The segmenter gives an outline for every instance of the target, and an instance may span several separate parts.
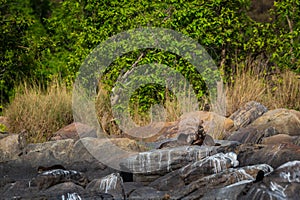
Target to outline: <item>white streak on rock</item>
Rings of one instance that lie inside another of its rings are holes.
[[[286,163],[282,165],[277,168],[278,169],[289,167],[294,167],[298,165],[300,168],[300,161],[296,161],[298,160],[294,161],[291,161]]]
[[[117,184],[118,178],[119,176],[114,173],[112,174],[111,174],[101,179],[100,185],[100,189],[101,191],[105,191],[106,194],[109,190],[115,189]]]
[[[83,200],[82,199],[77,193],[67,193],[66,197],[67,195],[67,198],[65,199],[65,195],[62,195],[62,200]]]
[[[67,176],[73,174],[78,174],[79,172],[72,170],[68,170],[57,169],[48,171],[42,173],[42,175],[50,175],[54,176],[61,175]]]
[[[158,161],[159,165],[159,170],[161,170],[162,166],[161,167],[162,157],[162,152],[159,152],[159,157]]]
[[[167,156],[168,154],[167,159],[168,159],[167,162],[167,171],[170,171],[171,169],[171,160],[172,162],[171,154],[172,150],[169,150]]]
[[[246,184],[254,181],[252,180],[243,180],[238,182],[237,182],[227,186],[224,187],[226,188],[235,187],[236,186]]]
[[[286,199],[286,196],[285,191],[287,187],[287,184],[284,189],[281,185],[280,185],[275,182],[270,182],[270,190],[273,192],[269,193],[269,194],[276,197],[278,199]]]

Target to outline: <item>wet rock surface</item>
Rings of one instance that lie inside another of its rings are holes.
[[[141,131],[150,131],[154,128],[158,134],[142,141],[135,141],[133,137],[127,138],[112,138],[108,141],[96,136],[94,130],[82,124],[78,125],[86,135],[78,137],[75,130],[76,124],[72,124],[55,134],[51,141],[41,144],[28,144],[24,146],[18,135],[3,133],[0,140],[0,199],[59,199],[63,200],[86,199],[189,199],[300,199],[299,191],[300,187],[300,138],[299,112],[285,109],[267,110],[264,106],[256,102],[250,102],[234,113],[229,119],[210,112],[199,111],[183,115],[177,122],[156,124],[145,128],[134,130],[136,135]],[[93,156],[97,151],[99,156],[109,152],[111,157],[119,159],[121,171],[109,167]],[[137,152],[127,157],[119,157],[110,152],[111,145],[115,145],[127,151]]]

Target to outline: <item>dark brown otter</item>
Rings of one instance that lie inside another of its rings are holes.
[[[262,181],[264,177],[264,171],[260,170],[259,170],[257,174],[256,179],[253,183],[256,183]]]

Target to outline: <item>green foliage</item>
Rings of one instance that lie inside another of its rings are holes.
[[[6,132],[7,131],[7,127],[5,125],[1,124],[0,125],[0,132]]]
[[[255,21],[247,15],[254,1],[246,0],[222,1],[218,0],[198,1],[177,1],[173,0],[152,2],[143,0],[135,1],[124,1],[66,0],[62,1],[50,0],[1,0],[0,9],[1,34],[0,39],[0,52],[2,56],[0,74],[0,106],[6,104],[15,92],[15,86],[24,81],[34,82],[38,81],[40,85],[46,85],[54,79],[58,77],[71,86],[84,59],[97,45],[116,34],[129,29],[152,26],[172,29],[185,34],[194,39],[206,49],[227,78],[232,78],[237,70],[236,65],[248,57],[255,58],[262,56],[269,64],[271,70],[275,67],[292,69],[300,73],[300,39],[299,35],[300,31],[300,3],[296,0],[275,1],[273,8],[267,15],[272,19]],[[174,54],[154,49],[145,49],[138,51],[130,52],[117,59],[107,70],[103,81],[109,89],[113,87],[119,76],[131,68],[143,51],[145,54],[138,64],[143,64],[152,62],[167,65],[181,73],[193,86],[199,100],[206,94],[208,79],[204,80],[188,61]],[[151,97],[146,101],[151,102]]]
[[[272,54],[272,59],[277,63],[284,68],[288,68],[296,70],[300,72],[300,22],[300,2],[296,0],[290,0],[288,1],[275,1],[274,5],[274,9],[271,11],[274,17],[275,31],[273,36],[274,38],[273,40],[275,44]]]

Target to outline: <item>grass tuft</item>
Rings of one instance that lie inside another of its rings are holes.
[[[9,132],[15,133],[26,132],[26,141],[35,143],[40,142],[45,142],[51,138],[52,134],[64,126],[69,124],[73,121],[72,110],[72,95],[65,86],[60,84],[57,81],[52,84],[45,90],[37,85],[31,85],[25,84],[17,88],[15,96],[11,103],[4,111],[5,116],[8,118],[9,125]]]
[[[277,71],[276,73],[270,74],[266,74],[262,71],[258,72],[257,66],[249,65],[251,66],[247,66],[247,70],[242,70],[237,73],[232,82],[228,83],[226,92],[227,116],[231,114],[246,103],[250,101],[257,101],[264,105],[269,109],[284,108],[291,109],[300,110],[300,80],[296,73],[288,70]]]

